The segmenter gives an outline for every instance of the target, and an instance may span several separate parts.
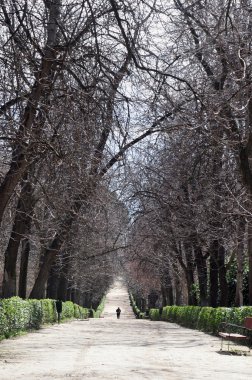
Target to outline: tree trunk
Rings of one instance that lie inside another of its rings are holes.
[[[58,299],[58,290],[60,274],[60,270],[59,266],[57,262],[54,262],[50,269],[47,285],[46,297],[52,299]]]
[[[220,296],[220,301],[219,306],[228,306],[228,288],[226,276],[225,254],[225,249],[222,244],[220,245],[219,243],[218,254],[218,274],[219,278]]]
[[[172,270],[174,278],[173,280],[174,282],[174,305],[184,305],[183,294],[182,286],[183,280],[181,282],[181,275],[180,271],[182,272],[182,276],[184,276],[184,271],[182,271],[180,270],[178,262],[174,261],[173,263],[172,261]]]
[[[237,263],[237,268],[236,285],[235,302],[235,306],[238,307],[243,306],[243,276],[244,254],[244,247],[245,229],[246,225],[245,220],[242,216],[239,221],[238,230],[238,240],[236,253]]]
[[[71,295],[70,300],[74,303],[76,303],[76,294],[77,294],[75,286],[74,285],[71,289]],[[91,306],[92,308],[92,305]]]
[[[218,245],[218,240],[214,240],[211,245],[210,250],[210,306],[213,307],[217,307],[218,301],[218,249],[219,243]]]
[[[194,282],[194,260],[192,248],[190,244],[189,244],[185,246],[185,253],[187,265],[185,274],[186,276],[187,287],[188,297],[188,305],[197,305],[197,300],[196,295],[193,288]]]
[[[4,298],[15,296],[17,291],[16,286],[16,269],[18,253],[21,240],[26,232],[30,229],[32,215],[34,207],[34,202],[32,199],[32,193],[33,189],[30,182],[27,179],[27,173],[23,180],[21,192],[17,207],[12,231],[11,235],[5,254],[4,272],[2,290],[2,294]]]
[[[21,260],[20,265],[19,284],[19,294],[18,292],[19,297],[26,299],[27,285],[27,280],[28,266],[30,250],[30,242],[28,238],[25,238],[22,242]]]
[[[87,294],[84,292],[82,295],[82,306],[85,307],[90,307],[88,305]]]
[[[161,281],[161,285],[162,301],[162,305],[164,306],[169,305],[173,305],[174,303],[173,288],[171,278],[170,269],[166,268],[166,273],[162,276]]]
[[[188,305],[193,306],[197,305],[197,301],[195,293],[193,291],[194,280],[193,271],[190,269],[188,269],[186,273],[187,290],[188,294]]]
[[[62,300],[63,301],[67,301],[67,295],[68,285],[68,281],[66,277],[63,273],[61,273],[59,281],[58,292],[58,299]]]
[[[154,308],[156,307],[156,303],[158,299],[158,296],[156,292],[152,291],[151,292],[148,296],[148,308]]]
[[[248,278],[249,284],[249,305],[252,305],[252,222],[249,222],[248,225],[248,251],[249,269],[249,274]]]
[[[83,196],[80,194],[74,201],[70,208],[69,212],[64,221],[59,228],[59,232],[58,232],[48,248],[44,250],[43,255],[43,260],[40,266],[39,271],[29,298],[40,298],[44,292],[45,288],[48,278],[50,270],[63,245],[67,240],[70,234],[72,225],[75,219],[76,219],[81,207],[84,203]],[[91,182],[90,186],[87,190],[85,196],[87,197],[95,189],[95,185]]]
[[[16,215],[11,235],[5,254],[4,271],[2,289],[2,298],[8,298],[16,295],[16,268],[19,246],[22,237],[24,233],[24,225],[22,222],[22,214],[16,211]],[[20,209],[20,203],[18,207]]]
[[[61,238],[62,237],[56,236],[48,249],[46,249],[44,256],[44,260],[41,266],[37,277],[29,298],[31,298],[40,299],[44,297],[45,288],[49,275],[50,270],[56,258],[60,251],[63,242]]]
[[[26,237],[30,234],[31,230],[32,220],[32,216],[34,211],[35,201],[33,198],[32,194],[33,190],[33,186],[31,184],[30,195],[28,191],[26,195],[30,198],[27,205],[27,210],[25,228],[25,232],[26,236],[23,240],[22,243],[21,258],[20,262],[19,281],[19,289],[18,293],[21,298],[26,298],[27,286],[28,265],[29,261],[30,249],[30,242],[28,237]]]
[[[202,306],[206,306],[208,305],[207,286],[208,282],[207,263],[207,259],[203,254],[202,250],[200,246],[196,246],[195,249],[195,259],[197,270],[199,284],[200,296],[200,305]]]
[[[162,305],[165,306],[169,303],[167,303],[166,291],[164,286],[162,284],[161,287],[162,301]]]
[[[174,299],[173,288],[172,283],[171,283],[167,290],[167,303],[168,301],[167,305],[174,305]]]
[[[68,281],[67,294],[67,300],[70,301],[71,299],[71,283],[72,282]]]
[[[79,306],[81,297],[81,293],[79,289],[79,288],[76,288],[75,295],[75,299],[74,303],[78,304]]]
[[[70,265],[68,255],[67,253],[64,253],[62,258],[61,263],[60,273],[58,287],[58,294],[57,296],[59,300],[66,301],[67,299],[67,293],[69,281],[68,282],[69,263]]]
[[[242,175],[243,182],[247,188],[251,197],[252,194],[252,169],[251,165],[252,155],[252,132],[250,132],[248,138],[246,146],[240,146],[239,156],[240,160],[240,168]],[[249,282],[249,305],[252,305],[252,222],[251,217],[248,223],[248,250],[249,272],[248,280]],[[252,123],[252,100],[250,95],[250,100],[248,106],[248,122],[251,127]]]

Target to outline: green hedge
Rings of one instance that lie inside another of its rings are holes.
[[[235,324],[239,325],[243,325],[244,318],[247,316],[252,316],[252,306],[227,308],[223,307],[215,308],[208,307],[188,306],[167,306],[162,308],[162,312],[160,312],[160,309],[151,309],[149,314],[151,320],[160,320],[178,323],[183,326],[195,329],[214,334],[217,334],[219,326],[221,322],[226,322]]]
[[[105,303],[105,295],[101,300],[100,304],[99,305],[95,311],[94,312],[94,317],[96,318],[100,318],[101,315],[104,309]]]
[[[142,319],[146,317],[145,313],[141,312],[141,311],[137,306],[133,296],[130,292],[129,294],[130,304],[132,307],[134,313],[136,317],[137,318]]]
[[[88,317],[88,308],[85,308],[80,306],[76,304],[74,304],[74,318],[79,319],[87,319]]]
[[[100,318],[101,315],[104,309],[106,297],[105,295],[101,300],[99,306],[98,305],[97,309],[89,308],[88,311],[88,316],[91,318]]]
[[[151,320],[156,321],[162,320],[160,315],[159,313],[159,309],[150,309],[149,312],[149,316]]]
[[[57,320],[57,314],[54,300],[49,299],[37,300],[24,300],[18,297],[11,297],[13,298],[0,300],[0,339],[7,338],[15,335],[23,331],[34,329],[39,329],[42,324],[55,323]],[[68,301],[63,303],[61,319],[78,318],[87,318],[88,314],[88,309],[85,309]]]

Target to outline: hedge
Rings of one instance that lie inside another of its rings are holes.
[[[105,303],[105,295],[101,300],[100,304],[99,305],[95,311],[94,312],[94,317],[96,318],[100,318],[101,315],[104,309]]]
[[[129,294],[130,304],[132,307],[134,313],[136,317],[137,318],[142,319],[146,317],[145,313],[141,312],[139,308],[137,306],[133,296],[130,292]]]
[[[252,306],[238,307],[229,308],[223,307],[214,308],[210,307],[186,306],[167,306],[162,308],[162,310],[158,309],[151,309],[149,313],[151,320],[161,320],[165,321],[174,322],[185,327],[196,329],[216,335],[218,331],[219,326],[221,322],[226,322],[235,324],[239,325],[243,325],[243,322],[246,316],[252,316]]]
[[[35,329],[39,329],[42,324],[55,323],[57,320],[57,314],[54,300],[49,299],[35,300],[24,300],[18,297],[11,297],[13,298],[0,300],[0,339],[7,338],[16,335],[21,332]],[[61,319],[63,320],[71,318],[87,318],[88,314],[88,309],[83,308],[69,301],[62,303],[62,310]]]

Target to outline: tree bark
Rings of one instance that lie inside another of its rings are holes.
[[[50,270],[47,283],[46,297],[52,299],[58,299],[58,290],[60,274],[60,270],[59,266],[57,262],[54,262],[50,269]]]
[[[66,301],[67,299],[68,283],[69,283],[68,279],[69,263],[69,258],[66,258],[66,255],[63,255],[63,257],[60,274],[58,288],[58,299],[63,300],[61,301]]]
[[[23,214],[21,214],[17,211],[11,235],[5,254],[4,271],[2,289],[2,298],[8,298],[16,295],[16,278],[17,280],[16,271],[17,260],[19,247],[20,242],[25,230],[24,225],[22,222]],[[18,210],[20,210],[21,201],[18,205]]]
[[[27,286],[27,282],[28,266],[30,251],[30,242],[28,238],[24,238],[22,242],[21,260],[20,265],[19,284],[19,291],[18,293],[19,297],[26,299]]]
[[[195,249],[195,259],[197,270],[199,284],[200,296],[200,305],[203,306],[207,306],[208,304],[207,286],[208,282],[207,261],[207,257],[205,257],[200,246],[196,246]]]
[[[252,168],[251,164],[252,160],[252,132],[250,132],[248,138],[246,146],[240,145],[239,157],[240,159],[240,168],[242,176],[243,182],[247,188],[251,198],[252,194]],[[252,305],[252,220],[248,220],[248,250],[249,272],[248,280],[249,282],[249,305]],[[250,99],[248,105],[248,123],[250,127],[252,124],[252,99],[250,93]]]
[[[67,296],[68,284],[68,280],[64,274],[65,273],[61,273],[59,281],[58,292],[58,299],[62,300],[63,301],[67,301]]]
[[[173,305],[174,303],[173,289],[170,271],[171,270],[167,268],[166,273],[162,276],[161,281],[161,285],[162,301],[162,305],[164,306],[169,305]]]
[[[214,240],[211,245],[210,248],[210,306],[213,307],[217,307],[218,301],[218,246],[219,248],[218,240]]]
[[[71,289],[71,293],[70,300],[74,303],[76,303],[76,298],[77,290],[74,285]],[[89,307],[92,307],[92,303],[91,306]]]
[[[72,285],[72,281],[69,280],[68,282],[67,295],[67,300],[69,300],[70,302],[71,298]]]
[[[252,223],[251,220],[248,224],[248,252],[249,270],[248,280],[249,282],[249,305],[252,305]]]
[[[21,240],[30,228],[31,220],[32,215],[34,207],[34,201],[32,200],[32,196],[33,188],[30,182],[27,178],[27,173],[23,180],[21,192],[16,211],[15,216],[13,227],[11,235],[5,254],[4,272],[2,290],[2,296],[6,298],[14,296],[17,294],[17,286],[16,281],[17,277],[16,272],[17,259]]]
[[[190,244],[189,244],[185,246],[185,253],[187,265],[186,268],[186,273],[185,271],[187,285],[188,299],[188,305],[197,305],[197,300],[195,292],[193,291],[194,279],[194,260],[192,248]]]
[[[219,306],[228,306],[228,287],[226,278],[226,274],[225,255],[225,249],[222,244],[219,244],[218,253],[218,273],[219,279],[220,295],[220,299]]]
[[[44,260],[40,268],[39,272],[32,290],[29,297],[30,298],[40,299],[44,297],[45,288],[48,278],[51,267],[54,263],[55,259],[59,253],[63,243],[62,236],[56,235],[50,246],[45,252],[44,256]]]
[[[237,261],[237,268],[236,285],[235,302],[235,306],[238,307],[243,306],[243,276],[244,254],[244,248],[245,228],[246,224],[244,219],[245,218],[241,217],[239,222],[238,229],[238,239],[236,255]]]

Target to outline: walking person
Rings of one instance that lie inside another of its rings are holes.
[[[116,309],[117,319],[120,319],[121,309],[119,307]]]

